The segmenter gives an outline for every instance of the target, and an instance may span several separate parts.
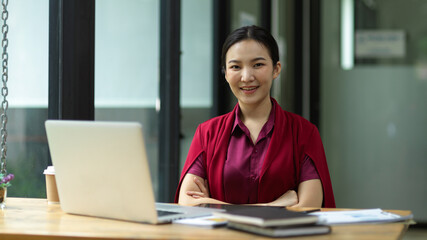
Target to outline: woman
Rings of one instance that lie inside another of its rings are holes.
[[[277,44],[273,37],[264,29],[254,26],[247,26],[235,30],[225,41],[222,52],[222,65],[225,77],[238,103],[232,112],[212,119],[199,125],[194,136],[181,177],[175,199],[179,204],[192,205],[207,203],[253,204],[276,206],[319,207],[335,207],[331,183],[323,147],[317,128],[312,124],[298,115],[284,111],[270,95],[270,90],[274,79],[280,74],[281,68]]]

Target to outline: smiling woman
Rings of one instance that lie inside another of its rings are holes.
[[[205,203],[255,204],[277,206],[320,207],[335,207],[334,198],[327,164],[320,136],[316,127],[304,118],[283,110],[269,94],[274,79],[280,74],[281,68],[277,44],[273,37],[265,29],[255,26],[247,26],[235,30],[225,41],[222,53],[222,66],[225,77],[238,102],[234,110],[229,113],[204,122],[197,129],[186,160],[175,199],[180,204],[193,205]]]
[[[248,111],[250,107],[261,107],[262,110],[267,111],[271,110],[262,106],[271,106],[270,95],[270,91],[273,80],[278,76],[281,70],[281,65],[279,61],[273,63],[273,61],[269,55],[268,49],[261,44],[254,40],[244,40],[232,45],[228,50],[226,56],[225,77],[230,86],[231,90],[238,100],[240,108]],[[268,114],[259,113],[264,116],[268,116]]]

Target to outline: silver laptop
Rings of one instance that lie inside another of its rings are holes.
[[[213,210],[199,207],[189,207],[165,203],[155,203],[155,199],[152,186],[141,125],[139,123],[127,122],[67,121],[63,120],[47,120],[45,124],[52,161],[55,168],[57,185],[62,210],[68,213],[156,224],[170,222],[176,219],[195,217],[210,215]]]

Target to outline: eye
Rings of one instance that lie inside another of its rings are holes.
[[[261,67],[265,65],[264,63],[257,63],[253,65],[255,66],[253,67],[257,68]]]
[[[231,65],[229,68],[229,69],[236,70],[240,69],[240,66],[236,65]]]

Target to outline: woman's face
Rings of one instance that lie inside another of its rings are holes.
[[[226,54],[225,69],[225,77],[230,86],[231,90],[241,104],[257,106],[265,101],[270,101],[270,90],[273,80],[279,75],[281,68],[280,62],[277,62],[276,66],[273,66],[272,60],[266,47],[254,40],[248,39],[236,43],[229,48]]]

